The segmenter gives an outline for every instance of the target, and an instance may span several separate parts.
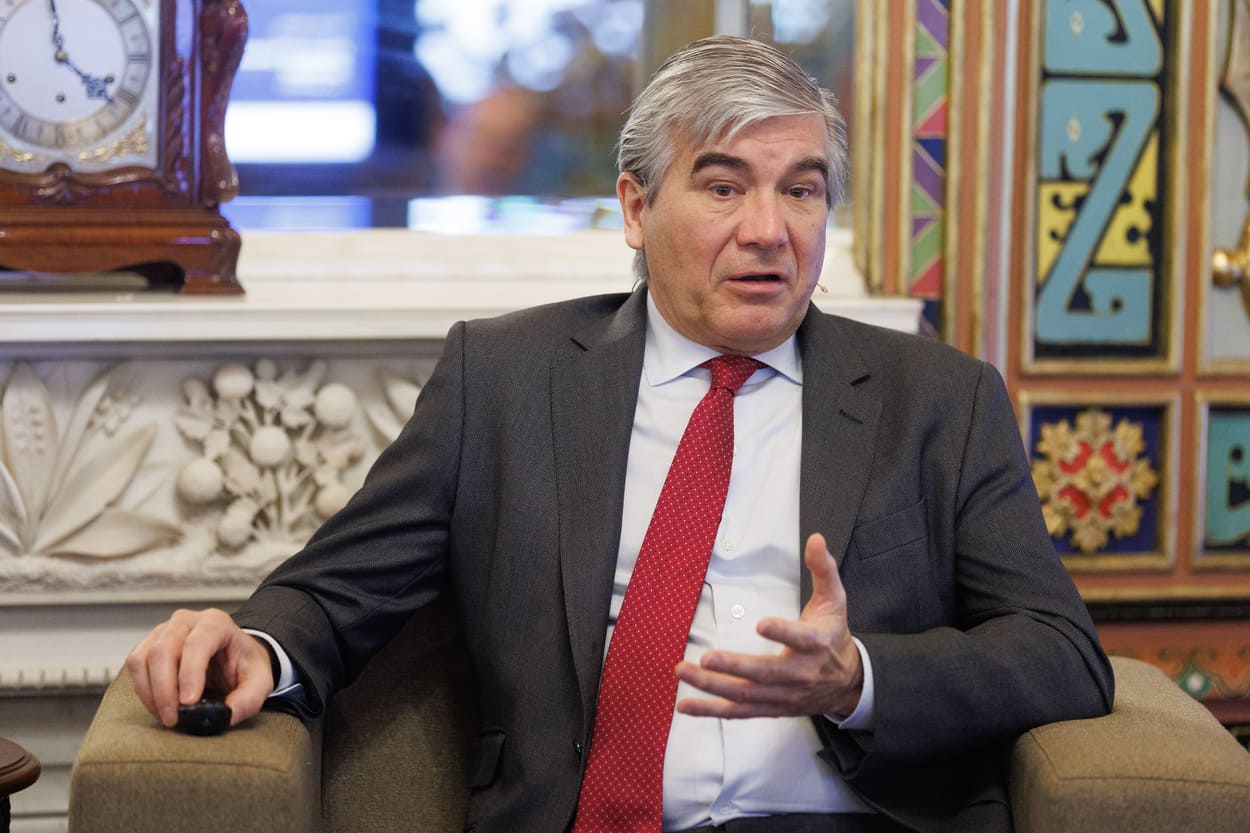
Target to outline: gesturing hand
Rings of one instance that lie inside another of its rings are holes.
[[[860,656],[847,625],[846,596],[834,561],[821,534],[810,535],[805,544],[804,561],[813,579],[813,593],[797,621],[771,617],[759,621],[757,633],[785,647],[777,655],[753,655],[717,650],[706,652],[698,665],[682,661],[675,667],[678,678],[714,697],[681,699],[675,706],[683,714],[732,718],[850,714],[859,702],[863,681],[863,669]]]
[[[156,627],[128,656],[126,666],[133,680],[136,693],[144,706],[167,727],[176,723],[178,705],[195,703],[201,696],[206,684],[227,693],[226,703],[232,710],[231,726],[236,725],[258,713],[275,684],[268,652],[258,639],[241,630],[225,612],[212,609],[198,612],[182,610],[175,612],[168,621]]]

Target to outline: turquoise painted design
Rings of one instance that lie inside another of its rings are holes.
[[[1167,105],[1165,26],[1148,0],[1044,0],[1042,65],[1037,162],[1038,195],[1036,233],[1041,256],[1035,265],[1035,305],[1032,326],[1033,358],[1096,361],[1110,359],[1155,360],[1166,353],[1163,299],[1167,292],[1162,234],[1167,136],[1162,128]]]
[[[1037,297],[1037,339],[1050,343],[1143,344],[1150,342],[1153,275],[1149,269],[1133,268],[1100,269],[1089,266],[1158,120],[1160,99],[1156,86],[1129,81],[1093,80],[1065,80],[1048,83],[1042,93],[1042,138],[1039,162],[1041,176],[1048,180],[1073,179],[1091,182],[1049,276]],[[1082,307],[1073,306],[1073,296],[1082,289],[1088,300]],[[1118,130],[1109,116],[1118,112]]]
[[[1115,13],[1104,0],[1052,0],[1046,4],[1046,37],[1044,59],[1047,70],[1066,74],[1154,76],[1162,69],[1163,49],[1156,32],[1152,13],[1144,0],[1111,3]]]
[[[1233,549],[1243,550],[1250,546],[1250,409],[1212,408],[1208,421],[1206,468],[1206,511],[1204,549]]]

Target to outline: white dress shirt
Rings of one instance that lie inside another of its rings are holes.
[[[773,615],[796,620],[800,612],[800,571],[805,569],[799,547],[799,479],[801,448],[802,370],[794,337],[756,358],[768,366],[753,373],[734,399],[735,451],[725,507],[687,643],[684,659],[697,663],[705,651],[715,648],[747,653],[777,653],[781,647],[756,634],[757,621]],[[872,812],[816,754],[822,746],[809,717],[732,720],[688,716],[675,712],[665,758],[663,785],[663,829],[678,830],[744,816],[804,812]],[[629,453],[622,527],[608,632],[609,640],[650,519],[685,425],[710,385],[710,372],[698,366],[717,352],[683,338],[664,320],[648,296],[648,321],[644,362]],[[839,724],[846,728],[872,728],[871,672],[864,647],[865,689],[858,708]],[[677,698],[701,696],[699,691],[682,682]]]

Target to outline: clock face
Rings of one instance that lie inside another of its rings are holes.
[[[37,171],[59,161],[78,171],[91,172],[137,165],[154,168],[157,162],[156,131],[159,125],[159,3],[154,0],[0,0],[0,168]]]

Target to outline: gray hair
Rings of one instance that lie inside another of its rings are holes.
[[[829,160],[826,195],[831,206],[841,200],[847,165],[846,124],[838,109],[836,97],[804,72],[795,59],[760,41],[731,36],[716,36],[694,41],[676,52],[660,67],[633,104],[618,144],[618,171],[633,175],[645,190],[648,204],[654,202],[661,182],[675,156],[678,136],[700,146],[719,138],[730,139],[740,130],[771,117],[819,114],[825,122]],[[646,281],[645,255],[640,249],[635,255],[635,276]]]

